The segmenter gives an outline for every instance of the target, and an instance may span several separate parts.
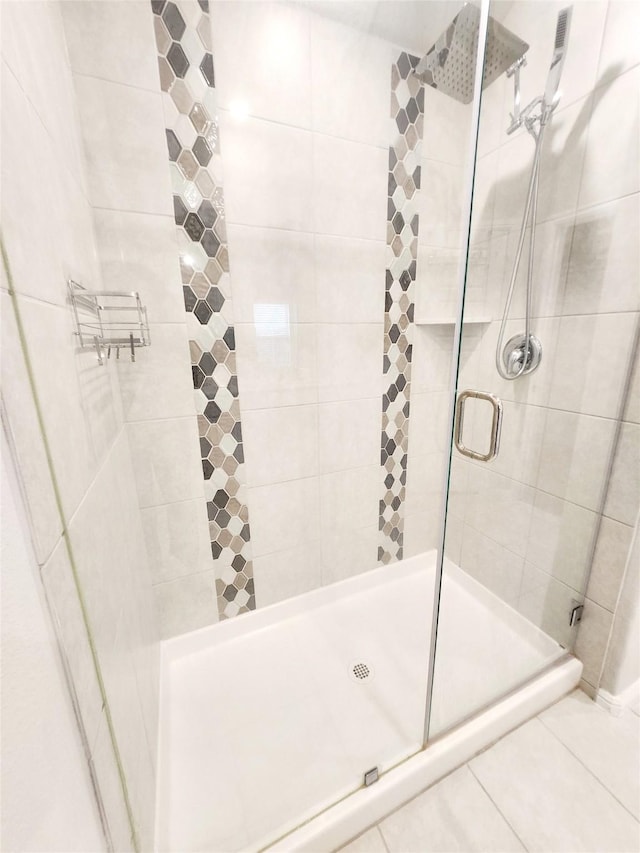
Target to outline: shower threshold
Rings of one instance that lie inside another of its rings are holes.
[[[447,562],[442,589],[431,734],[437,736],[425,751],[421,749],[426,691],[427,658],[433,601],[436,553],[431,551],[163,643],[156,838],[157,851],[327,851],[335,849],[506,733],[571,690],[579,681],[582,665],[539,629],[453,564]],[[364,773],[377,767],[380,780],[364,788]]]

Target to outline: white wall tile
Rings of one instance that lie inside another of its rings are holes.
[[[564,647],[572,648],[576,634],[576,629],[569,626],[569,617],[573,607],[582,602],[582,598],[578,599],[575,590],[532,564],[525,561],[520,592],[518,599],[517,608],[522,615]]]
[[[232,224],[227,227],[233,295],[234,317],[236,323],[254,323],[258,306],[271,305],[286,306],[291,323],[306,323],[315,322],[318,316],[316,312],[317,303],[314,279],[314,242],[311,234],[272,228],[250,227]]]
[[[508,550],[468,525],[464,528],[460,567],[504,601],[514,606],[519,596],[524,563],[524,558]]]
[[[320,506],[319,483],[317,476],[257,487],[249,487],[249,497],[252,551],[256,557],[300,546],[307,542],[317,541],[320,537]]]
[[[448,427],[449,393],[444,391],[421,393],[412,390],[409,429],[409,450],[410,458],[426,453],[431,453],[445,450],[449,444]]]
[[[28,530],[27,518],[12,454],[3,429],[1,454],[2,526],[1,632],[2,644],[2,826],[3,846],[13,850],[39,849],[80,851],[105,849],[105,840],[79,728],[61,660],[60,633],[64,634],[65,647],[69,637],[79,630],[84,639],[84,631],[77,596],[72,589],[71,611],[63,606],[59,621],[46,600]],[[101,700],[86,641],[81,659],[68,654],[68,664],[76,676],[80,670],[92,675],[92,683],[77,691],[83,714],[92,715],[95,722],[89,728],[95,732],[101,709]],[[46,567],[48,572],[56,565],[71,579],[65,545],[61,539]],[[41,724],[46,713],[46,725]]]
[[[506,140],[506,130],[509,120],[509,112],[513,110],[513,88],[512,81],[507,79],[505,75],[500,77],[483,91],[478,140],[478,151],[480,158],[484,158],[488,153],[494,150]]]
[[[90,748],[95,743],[101,718],[103,702],[99,687],[94,663],[91,654],[77,591],[73,580],[72,571],[65,544],[61,539],[59,544],[41,571],[42,580],[46,593],[48,605],[52,609],[59,639],[62,644],[73,682],[73,688],[78,701],[84,730]]]
[[[161,637],[168,638],[216,623],[218,618],[217,597],[215,585],[215,571],[208,571],[182,577],[155,585],[153,589],[158,613]]]
[[[309,128],[311,123],[311,61],[308,11],[302,7],[297,8],[274,2],[245,2],[241,3],[212,3],[211,17],[216,77],[216,92],[224,109],[245,108],[249,115],[299,127]]]
[[[9,68],[4,64],[2,70],[2,92],[4,103],[2,118],[2,135],[3,145],[2,174],[3,190],[1,199],[4,240],[10,263],[13,285],[17,291],[63,306],[67,299],[67,278],[71,276],[97,290],[100,286],[90,210],[80,184],[66,168],[46,129]],[[78,157],[73,169],[83,177],[83,161]],[[38,233],[38,252],[33,252],[33,236]],[[24,212],[27,205],[30,211],[27,217]]]
[[[200,458],[196,417],[187,417],[129,423],[128,430],[132,459],[136,475],[136,485],[141,508],[169,503],[203,496],[203,480]]]
[[[486,467],[470,466],[468,492],[465,520],[470,525],[510,551],[523,556],[535,498],[535,489],[495,473]]]
[[[131,362],[125,352],[117,362],[119,380],[122,396],[124,417],[126,421],[148,421],[160,418],[173,418],[194,415],[195,409],[186,326],[183,322],[172,324],[150,324],[151,346],[137,349],[135,362]]]
[[[447,456],[443,451],[423,454],[416,447],[416,453],[412,452],[410,443],[405,505],[407,514],[413,514],[429,510],[437,499],[438,503],[442,493],[447,460]]]
[[[606,499],[604,511],[605,515],[630,525],[635,524],[637,515],[640,492],[640,425],[623,423],[618,444],[616,448],[613,467]]]
[[[91,76],[155,91],[159,88],[158,72],[151,5],[139,0],[130,0],[125,4],[118,2],[100,2],[80,0],[60,3],[71,65],[75,74]]]
[[[545,429],[537,485],[539,489],[593,510],[597,510],[604,489],[607,465],[612,447],[614,422],[609,420],[549,409]]]
[[[640,251],[635,237],[640,229],[640,196],[636,194],[578,212],[575,222],[565,289],[562,295],[562,314],[575,314],[617,312],[638,310],[640,299],[638,272],[640,265]]]
[[[281,319],[280,306],[276,306],[270,315],[266,305],[264,312],[258,312],[258,318],[252,323],[235,324],[238,376],[243,410],[311,404],[317,402],[317,342],[316,326],[312,324],[298,324]]]
[[[312,138],[310,133],[291,127],[253,118],[241,119],[226,111],[220,110],[221,147],[224,152],[224,181],[226,216],[229,223],[307,231],[311,230],[312,210],[309,204],[312,188]]]
[[[321,403],[318,409],[319,429],[319,469],[323,474],[351,468],[364,467],[379,463],[381,418],[381,402],[379,398],[371,398],[362,400]]]
[[[586,599],[575,646],[575,654],[583,664],[582,678],[595,687],[599,684],[607,646],[614,615],[591,600]]]
[[[321,582],[320,542],[304,543],[304,545],[262,556],[254,559],[254,567],[257,607],[264,607],[319,587]]]
[[[468,155],[471,120],[471,105],[463,104],[426,85],[425,88],[425,120],[422,144],[422,156],[428,160],[435,160],[460,166],[464,165]],[[483,95],[482,109],[484,114],[487,108],[487,100],[495,90],[493,85]],[[431,187],[428,183],[422,183],[425,192]]]
[[[145,508],[141,512],[142,522],[151,573],[154,583],[166,581],[194,573],[200,573],[211,569],[213,565],[205,502],[201,498]]]
[[[633,543],[629,552],[626,569],[620,592],[619,604],[616,610],[603,674],[602,687],[617,696],[637,681],[640,670],[640,652],[637,641],[640,618],[640,608],[638,604],[640,597],[640,539],[637,523]]]
[[[377,567],[377,551],[379,535],[377,522],[374,526],[350,530],[324,531],[321,544],[322,564],[322,585],[328,585],[349,578]]]
[[[434,508],[429,512],[407,515],[404,520],[403,554],[405,559],[438,547],[440,532],[440,512],[434,502]]]
[[[633,528],[629,526],[603,516],[590,572],[587,593],[587,597],[607,609],[613,612],[616,606],[633,536]]]
[[[311,81],[312,127],[317,132],[378,146],[387,149],[389,142],[389,115],[391,64],[397,57],[397,51],[387,42],[371,36],[362,30],[346,26],[313,13],[310,18],[311,54]]]
[[[114,849],[128,853],[134,850],[131,835],[131,828],[122,791],[122,787],[113,747],[104,712],[98,737],[94,748],[91,757],[97,775],[100,780],[100,793],[109,825],[109,829]]]
[[[386,227],[386,201],[388,166],[388,152],[380,148],[321,135],[315,135],[313,146],[313,193],[311,197],[312,220],[315,232],[350,237],[360,237],[379,241],[385,239]]]
[[[55,470],[58,474],[63,507],[68,517],[72,514],[115,438],[120,426],[115,365],[99,366],[94,352],[80,352],[75,349],[72,320],[68,309],[58,308],[42,302],[19,298],[21,316]],[[64,381],[64,394],[60,388],[60,381]]]
[[[579,593],[584,593],[594,537],[597,525],[597,517],[596,513],[562,499],[554,497],[543,492],[537,492],[526,549],[527,561],[559,579]]]
[[[87,166],[90,201],[95,207],[171,215],[171,193],[161,98],[160,94],[88,77],[75,76],[75,84]]]
[[[550,406],[602,417],[616,417],[621,403],[636,326],[636,315],[632,313],[565,317],[561,320],[555,358],[558,369],[554,371],[549,400]]]
[[[416,326],[414,333],[411,380],[412,384],[412,393],[443,391],[447,390],[450,382],[454,326]]]
[[[371,465],[367,467],[348,469],[321,475],[320,480],[320,496],[323,533],[350,531],[360,528],[378,525],[378,504],[381,472],[379,466]]]
[[[628,195],[640,190],[639,108],[637,95],[640,77],[640,69],[635,68],[595,90],[593,97],[593,107],[588,126],[588,138],[579,198],[580,208]],[[619,108],[624,103],[624,109]]]
[[[640,51],[636,35],[640,27],[640,10],[637,4],[626,0],[609,0],[599,61],[598,74],[598,82],[601,83],[614,78],[626,70],[640,63]]]
[[[93,213],[103,282],[105,289],[126,291],[137,290],[147,308],[149,321],[153,323],[184,323],[184,306],[178,260],[175,223],[171,217],[116,210],[94,209]]]
[[[58,168],[63,166],[72,174],[81,190],[85,187],[85,169],[82,160],[82,144],[78,126],[73,81],[69,66],[61,13],[61,4],[37,1],[26,4],[15,2],[3,4],[2,11],[3,34],[2,41],[3,56],[17,78],[45,128],[55,151]]]
[[[386,267],[385,249],[387,245],[381,241],[364,240],[317,234],[314,239],[314,255],[313,264],[316,288],[317,320],[321,323],[379,323],[384,315],[384,279]]]
[[[635,362],[631,367],[630,384],[623,417],[624,420],[633,423],[640,423],[640,353],[636,353]]]
[[[243,412],[242,422],[248,482],[252,487],[317,475],[318,471],[318,411],[315,405],[249,411]]]
[[[317,326],[318,368],[318,399],[322,402],[347,399],[354,399],[380,396],[382,387],[383,331],[383,323],[371,324],[362,324],[350,323],[349,325],[341,324],[321,324]]]
[[[426,234],[432,234],[436,226],[440,229],[458,229],[462,226],[461,219],[463,199],[464,177],[464,171],[460,166],[434,160],[429,160],[422,156],[421,163],[421,190],[419,191],[418,208],[420,219],[420,232],[424,228]]]
[[[18,335],[13,307],[9,295],[3,292],[0,296],[0,315],[2,338],[2,394],[6,414],[8,431],[19,463],[21,480],[25,493],[36,557],[40,566],[44,563],[58,541],[62,531],[62,521],[59,514],[52,482],[48,474],[48,464],[44,444],[38,423],[25,362]]]

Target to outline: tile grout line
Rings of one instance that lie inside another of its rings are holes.
[[[375,826],[382,840],[385,849],[388,853],[392,853],[388,845],[382,829],[381,823],[377,823]]]
[[[598,783],[633,819],[636,823],[640,825],[640,821],[617,796],[603,781],[571,748],[544,720],[540,714],[534,719],[538,719],[545,728],[568,752]]]
[[[469,771],[487,797],[493,805],[496,810],[501,816],[507,825],[511,830],[522,846],[524,850],[529,851],[529,849],[520,835],[515,829],[510,821],[500,808],[476,774],[471,766],[471,762],[467,762],[465,766]],[[490,749],[496,744],[492,744]],[[525,725],[527,721],[521,725]],[[489,750],[485,750],[487,753]]]

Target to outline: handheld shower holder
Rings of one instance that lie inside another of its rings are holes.
[[[523,56],[513,64],[506,71],[507,78],[514,77],[514,108],[510,116],[510,124],[506,131],[509,136],[517,130],[524,126],[533,137],[537,138],[536,126],[541,126],[547,123],[558,101],[550,105],[546,104],[543,96],[537,96],[525,107],[521,109],[520,71],[527,63],[526,56]],[[534,114],[534,110],[540,105],[540,112]]]

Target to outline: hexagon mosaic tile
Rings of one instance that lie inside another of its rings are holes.
[[[389,157],[384,340],[381,451],[382,485],[379,512],[378,562],[385,565],[403,557],[404,509],[406,490],[412,348],[414,321],[414,285],[416,277],[419,219],[418,214],[418,194],[421,179],[420,160],[424,115],[424,86],[412,72],[419,59],[403,52],[392,67],[391,84],[391,111],[392,143],[389,150]]]
[[[207,0],[152,0],[160,79],[164,108],[169,165],[172,181],[174,213],[178,236],[180,265],[188,330],[212,555],[216,572],[216,588],[220,618],[227,618],[256,608],[255,599],[240,410],[223,191],[209,11]]]

